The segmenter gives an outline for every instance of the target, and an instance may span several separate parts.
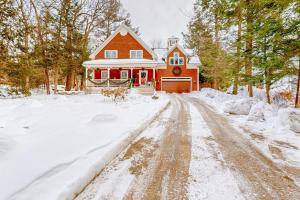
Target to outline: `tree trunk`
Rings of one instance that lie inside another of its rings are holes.
[[[265,84],[266,92],[267,100],[268,104],[271,104],[271,98],[270,93],[271,83],[270,79],[271,73],[271,69],[266,69],[265,72]]]
[[[298,76],[297,87],[295,101],[295,108],[297,108],[299,103],[299,95],[300,81],[300,52],[299,54],[299,61],[298,72]]]
[[[45,80],[46,92],[48,96],[50,93],[50,85],[49,76],[49,72],[48,68],[46,68],[44,70],[45,76]]]
[[[66,91],[70,91],[72,89],[74,81],[74,66],[72,62],[72,36],[73,28],[69,21],[67,23],[66,45],[65,44],[66,54],[66,58],[69,64],[68,67],[67,75],[66,80],[66,85],[65,89]],[[68,19],[67,15],[65,18]]]
[[[213,88],[217,90],[219,89],[219,85],[218,80],[216,76],[216,72],[214,72],[213,84]]]
[[[66,91],[70,91],[73,87],[74,79],[74,70],[72,69],[70,69],[67,74],[66,81],[65,89]]]
[[[253,97],[253,92],[252,73],[252,60],[253,42],[253,15],[251,5],[251,0],[246,0],[246,5],[247,9],[246,20],[247,25],[246,32],[246,42],[245,61],[245,66],[246,74],[248,81],[248,91],[249,97]]]
[[[85,74],[84,72],[81,76],[80,90],[80,91],[84,91],[86,87],[86,85],[85,81],[86,83],[85,78]]]
[[[54,94],[57,94],[58,78],[58,74],[59,76],[58,72],[59,72],[58,68],[58,64],[56,63],[54,67]]]
[[[218,90],[219,89],[218,72],[219,74],[218,64],[217,59],[218,61],[219,53],[219,20],[218,16],[219,17],[217,12],[216,11],[214,16],[215,20],[215,26],[214,24],[215,34],[216,49],[217,53],[216,51],[216,56],[214,62],[214,74],[213,78],[214,78],[213,82],[214,86],[213,85],[214,89]],[[216,3],[217,4],[218,4],[217,0]]]
[[[238,23],[237,40],[237,59],[235,72],[234,76],[233,93],[235,96],[238,92],[238,86],[239,78],[239,74],[241,67],[240,53],[241,49],[241,39],[242,23],[241,8],[240,6],[242,5],[238,5],[237,17]]]

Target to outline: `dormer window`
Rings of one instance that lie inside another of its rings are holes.
[[[118,57],[118,51],[116,50],[105,50],[105,58],[108,59],[117,59]]]
[[[130,58],[133,59],[143,59],[143,50],[130,50]]]
[[[184,59],[182,56],[181,58],[179,52],[174,52],[173,57],[168,58],[170,59],[170,65],[184,65]]]

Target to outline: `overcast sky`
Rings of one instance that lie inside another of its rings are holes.
[[[151,41],[155,39],[160,39],[165,45],[167,38],[173,35],[181,38],[182,43],[182,32],[187,32],[187,24],[190,20],[193,15],[193,4],[194,0],[121,0],[124,7],[130,14],[133,25],[139,27],[142,39],[149,45],[151,45]]]

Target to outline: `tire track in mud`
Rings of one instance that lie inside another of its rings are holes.
[[[239,133],[227,122],[226,118],[213,112],[204,102],[196,98],[188,97],[186,95],[185,99],[190,102],[196,107],[203,117],[219,145],[225,160],[228,163],[232,170],[236,172],[237,176],[242,176],[252,191],[249,191],[242,182],[239,183],[241,190],[245,192],[245,197],[248,199],[264,199],[269,200],[273,199],[288,200],[300,199],[300,188],[295,183],[287,174],[286,172],[281,169],[274,163],[266,157]]]
[[[156,199],[187,199],[187,186],[189,174],[189,168],[191,157],[191,137],[190,132],[191,122],[189,109],[189,105],[183,101],[183,99],[178,95],[172,95],[173,110],[171,115],[173,118],[173,123],[168,123],[160,141],[159,146],[153,156],[152,161],[148,167],[144,171],[144,173],[137,177],[131,186],[127,194],[123,199],[126,200],[132,200],[141,199],[145,200]]]

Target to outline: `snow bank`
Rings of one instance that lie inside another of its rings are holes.
[[[225,103],[223,111],[230,114],[244,115],[248,115],[250,111],[252,106],[255,102],[253,99],[247,98],[246,99],[232,100]]]
[[[164,94],[157,100],[153,100],[149,96],[130,95],[126,101],[114,103],[99,95],[53,96],[36,95],[27,98],[9,99],[0,99],[0,150],[0,199],[39,199],[48,200],[57,199],[71,199],[78,192],[109,162],[144,128],[167,104],[169,100]]]
[[[247,119],[248,121],[261,122],[265,121],[273,116],[274,112],[274,110],[271,105],[268,104],[264,102],[260,101],[259,101],[252,106]]]
[[[298,110],[289,108],[287,109],[280,109],[278,114],[280,121],[282,125],[287,127],[291,130],[297,133],[300,133],[300,110]]]
[[[15,143],[13,139],[8,136],[4,134],[1,134],[1,131],[0,133],[0,157],[11,149],[12,149]]]
[[[256,94],[254,98],[247,98],[244,93],[239,93],[239,95],[233,95],[211,89],[203,89],[199,92],[197,92],[190,94],[194,97],[200,98],[216,110],[225,115],[229,118],[229,121],[247,137],[267,156],[275,162],[281,162],[287,165],[298,167],[300,167],[300,110],[293,108],[286,108],[273,104],[268,104],[260,98],[265,95],[262,93]],[[278,148],[284,157],[281,160],[277,157],[273,155],[269,148],[269,146]],[[282,87],[276,90],[282,89],[287,87]]]

